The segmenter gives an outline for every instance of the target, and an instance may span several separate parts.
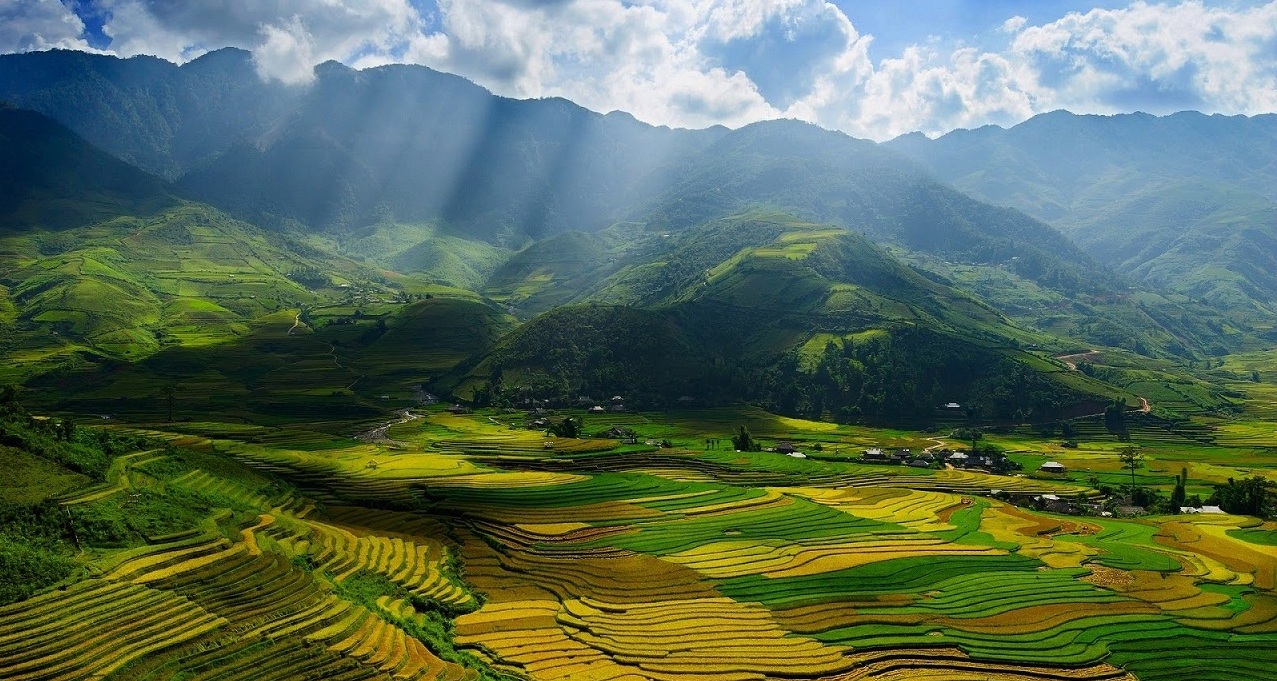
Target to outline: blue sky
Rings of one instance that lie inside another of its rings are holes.
[[[1057,20],[1070,12],[1086,12],[1092,9],[1124,7],[1130,2],[1089,2],[1069,0],[921,0],[863,2],[835,0],[835,4],[850,18],[858,30],[875,37],[870,56],[877,59],[898,55],[911,44],[925,43],[934,36],[951,43],[960,41],[972,44],[984,44],[1001,39],[998,29],[1010,16],[1022,16],[1032,23],[1044,23]]]
[[[1020,0],[437,0],[0,0],[0,53],[65,47],[127,56],[149,53],[181,64],[224,45],[253,50],[260,78],[304,85],[313,78],[313,65],[332,58],[358,68],[410,62],[463,75],[499,94],[517,97],[563,96],[598,111],[625,110],[648,122],[675,126],[738,125],[779,116],[799,119],[879,140],[916,130],[932,134],[987,124],[1012,125],[1038,113],[1058,109],[1105,114],[1139,110],[1162,114],[1186,108],[1229,114],[1256,114],[1277,111],[1277,0]]]

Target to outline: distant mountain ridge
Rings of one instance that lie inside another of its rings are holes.
[[[794,121],[772,121],[732,131],[721,128],[691,131],[652,127],[623,114],[600,115],[561,99],[519,101],[500,98],[466,80],[422,67],[397,65],[356,71],[331,61],[316,68],[316,83],[304,89],[259,82],[246,52],[222,49],[180,67],[158,61],[54,52],[0,57],[0,95],[60,118],[116,154],[158,172],[181,175],[177,185],[184,194],[260,224],[350,230],[380,221],[412,222],[435,221],[461,235],[516,247],[564,230],[598,231],[621,219],[642,222],[655,229],[681,229],[759,205],[773,205],[941,256],[1007,264],[1024,276],[1064,290],[1107,290],[1116,282],[1053,230],[1015,213],[988,209],[935,182],[921,167],[876,144]]]
[[[260,81],[246,52],[222,49],[179,67],[150,57],[129,59],[57,51],[0,57],[0,97],[40,109],[121,158],[175,180],[165,191],[218,209],[319,254],[349,256],[394,274],[480,292],[513,305],[524,317],[571,301],[663,305],[687,290],[663,287],[688,274],[654,256],[694,262],[694,252],[664,253],[670,237],[743,213],[772,210],[867,237],[931,282],[976,292],[992,307],[1037,330],[1153,356],[1211,356],[1249,343],[1248,329],[1194,306],[1192,299],[1224,300],[1217,288],[1201,290],[1147,276],[1147,285],[1186,297],[1135,290],[1100,259],[1138,277],[1143,270],[1114,261],[1117,245],[1088,254],[1051,226],[1015,208],[993,206],[949,186],[924,151],[932,142],[914,137],[880,145],[796,121],[767,121],[737,129],[677,130],[646,125],[623,113],[597,114],[563,99],[517,100],[501,98],[462,78],[417,66],[394,65],[359,71],[331,61],[316,68],[314,84],[298,87]],[[1238,276],[1248,278],[1228,310],[1242,309],[1267,287],[1262,260]],[[990,159],[990,168],[1031,177],[1019,160],[1002,167]],[[1174,270],[1146,257],[1156,276]],[[1067,127],[1067,114],[1045,119]]]
[[[1277,115],[1225,116],[1185,112],[1163,117],[1139,114],[1080,116],[1061,111],[1041,115],[1008,129],[993,127],[955,131],[932,141],[918,134],[903,136],[884,145],[908,155],[959,189],[991,203],[1015,207],[1056,226],[1096,258],[1137,280],[1162,289],[1182,293],[1243,314],[1269,316],[1277,303],[1277,155]]]

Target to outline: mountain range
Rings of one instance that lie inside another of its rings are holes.
[[[7,193],[0,201],[0,346],[9,379],[80,410],[152,410],[177,383],[208,404],[254,395],[249,413],[289,414],[297,398],[323,396],[331,409],[373,407],[429,386],[470,400],[559,399],[624,390],[646,402],[756,400],[782,411],[847,420],[925,419],[935,404],[959,400],[1002,419],[1050,419],[1080,404],[1137,399],[1119,379],[1103,383],[1050,357],[1100,346],[1135,358],[1192,361],[1270,342],[1277,269],[1272,176],[1277,117],[1042,115],[1014,128],[961,131],[933,140],[913,134],[880,145],[792,120],[690,131],[649,126],[624,113],[597,114],[562,99],[512,101],[449,74],[401,64],[357,71],[336,63],[320,64],[309,87],[263,83],[248,53],[228,48],[179,66],[152,58],[120,58],[61,51],[0,56],[0,174]]]

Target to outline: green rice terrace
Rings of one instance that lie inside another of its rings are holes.
[[[1064,423],[1073,441],[1022,426],[984,433],[894,430],[787,418],[746,406],[654,412],[417,407],[355,439],[299,421],[277,426],[186,420],[76,425],[70,417],[33,418],[6,392],[3,425],[0,664],[5,679],[107,678],[112,679],[840,679],[1098,680],[1269,679],[1277,665],[1277,523],[1227,512],[1172,514],[1171,504],[1230,506],[1238,479],[1277,480],[1271,390],[1242,382],[1249,416],[1168,423],[1133,410],[1120,436],[1095,416]],[[1124,489],[1132,478],[1148,512],[1130,510]],[[1239,369],[1273,361],[1261,354],[1229,359]],[[873,449],[890,459],[908,448],[917,466],[877,460]],[[982,467],[964,465],[957,451],[999,462]],[[1038,472],[1048,459],[1064,465],[1064,472]],[[1130,468],[1119,456],[1134,449],[1142,457]]]

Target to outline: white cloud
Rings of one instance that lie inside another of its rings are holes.
[[[281,24],[264,25],[259,29],[264,41],[254,51],[254,59],[259,75],[264,79],[276,79],[288,84],[305,83],[313,79],[313,67],[316,61],[313,38],[299,17],[294,18]]]
[[[91,51],[83,37],[84,25],[79,17],[57,0],[0,0],[0,53],[35,51],[59,48]]]
[[[1071,13],[1055,21],[1035,26],[1016,16],[1001,24],[1008,41],[1002,49],[986,51],[964,46],[942,52],[930,46],[913,46],[898,57],[881,60],[868,75],[829,79],[789,111],[826,126],[880,139],[915,130],[933,134],[986,124],[1013,124],[1037,113],[1064,108],[1080,113],[1113,113],[1136,110],[1163,113],[1192,108],[1209,112],[1253,114],[1277,110],[1277,0],[1243,9],[1211,7],[1198,0],[1169,4],[1137,2],[1123,9]]]
[[[407,0],[276,0],[268,3],[255,0],[95,0],[94,5],[109,16],[102,30],[111,38],[110,50],[122,56],[149,54],[182,63],[213,49],[230,46],[253,50],[261,77],[293,83],[309,80],[313,64],[329,60],[375,63],[399,61],[425,40],[422,18]]]
[[[989,123],[1010,124],[1058,107],[1086,113],[1194,108],[1214,112],[1250,114],[1277,110],[1277,0],[1223,7],[1199,0],[1136,2],[1124,8],[1076,13],[1037,26],[1017,15],[991,27],[981,48],[929,40],[874,63],[868,54],[872,36],[860,34],[844,12],[828,0],[439,0],[427,16],[410,0],[88,0],[104,16],[110,51],[121,55],[152,54],[180,62],[226,44],[254,50],[260,76],[291,83],[308,81],[313,64],[333,58],[360,68],[398,62],[417,63],[464,75],[500,94],[524,97],[562,96],[602,112],[620,108],[652,123],[684,126],[735,125],[781,116],[801,118],[856,135],[881,139],[914,130],[937,133]],[[86,49],[81,21],[56,0],[0,0],[0,51],[18,51],[59,46]]]
[[[1019,15],[1015,15],[1005,20],[1001,27],[1001,31],[1009,33],[1015,33],[1021,30],[1026,25],[1028,20],[1024,17]]]

